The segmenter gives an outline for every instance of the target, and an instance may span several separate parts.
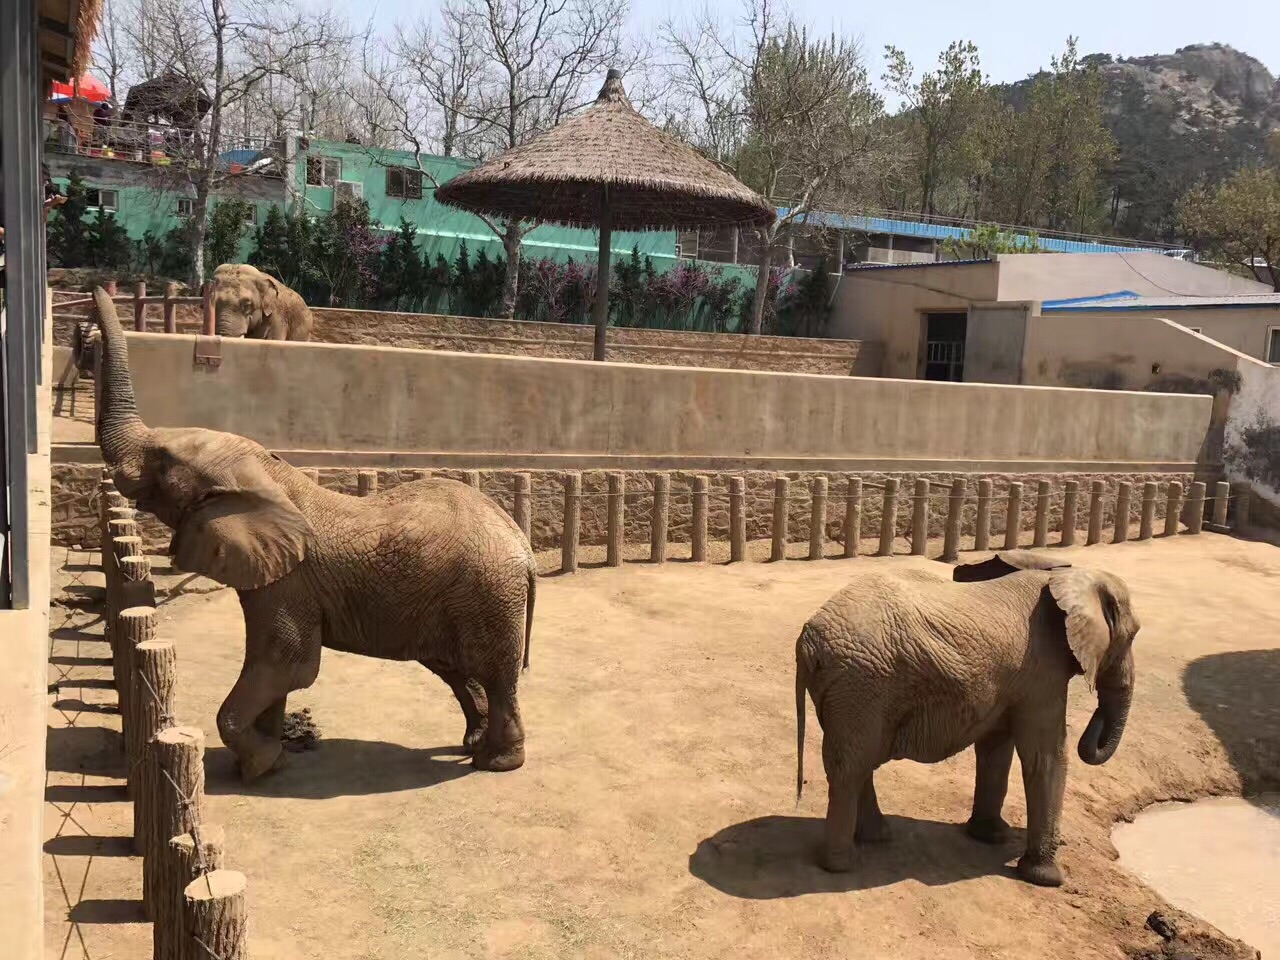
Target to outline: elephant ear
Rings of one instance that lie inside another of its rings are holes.
[[[181,570],[200,574],[239,590],[257,589],[279,580],[291,571],[305,558],[314,534],[306,518],[262,472],[264,482],[216,488],[184,516],[172,539],[170,552]]]
[[[1070,563],[1026,550],[1012,550],[1001,552],[984,561],[957,565],[953,571],[953,582],[976,582],[996,579],[1022,570],[1054,570],[1070,568]]]
[[[1067,642],[1085,677],[1090,689],[1094,687],[1098,673],[1111,645],[1112,630],[1104,608],[1104,592],[1102,584],[1093,574],[1081,569],[1069,569],[1051,576],[1049,583],[1050,592],[1065,616],[1065,627]]]
[[[258,284],[260,299],[260,309],[264,318],[269,318],[277,312],[279,304],[279,286],[276,280],[268,275],[264,275]]]

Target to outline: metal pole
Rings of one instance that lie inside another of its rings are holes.
[[[592,319],[595,329],[593,359],[597,361],[605,361],[607,352],[608,297],[611,260],[611,235],[612,231],[609,189],[607,184],[601,187],[601,206],[599,230],[599,245],[595,299],[592,308]]]

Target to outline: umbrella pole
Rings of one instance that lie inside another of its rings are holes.
[[[592,311],[592,318],[595,329],[593,359],[597,361],[606,360],[607,341],[609,281],[611,265],[611,215],[609,189],[606,185],[601,187],[601,208],[599,228],[599,244],[596,291]]]

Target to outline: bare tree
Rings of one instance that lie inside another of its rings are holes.
[[[132,21],[128,39],[140,61],[150,63],[149,75],[169,74],[190,85],[193,99],[202,93],[209,106],[190,130],[177,132],[174,147],[183,162],[171,164],[160,176],[168,180],[167,187],[184,186],[192,195],[192,213],[188,221],[193,263],[191,281],[197,285],[204,277],[204,246],[211,193],[232,177],[255,173],[277,159],[266,158],[234,174],[221,160],[235,116],[247,117],[255,95],[269,79],[289,80],[302,64],[331,53],[345,43],[347,32],[344,25],[329,13],[305,13],[288,3],[265,0],[139,0],[138,17]]]
[[[623,42],[622,30],[628,11],[627,0],[452,0],[442,9],[438,24],[428,21],[399,32],[394,50],[401,74],[412,86],[415,103],[401,106],[400,125],[416,127],[406,139],[420,155],[420,145],[428,140],[446,155],[462,154],[480,159],[517,147],[585,102],[590,82],[598,79],[610,65],[624,69],[638,58]],[[502,244],[507,262],[501,315],[513,316],[518,290],[519,264],[523,240],[533,225],[523,221],[483,218]]]
[[[93,61],[95,66],[107,75],[108,86],[113,101],[118,101],[118,95],[125,69],[125,59],[126,55],[120,22],[121,4],[120,0],[107,0],[104,5],[101,24],[93,49]]]
[[[686,26],[668,23],[662,32],[672,58],[673,84],[688,100],[690,117],[697,117],[692,141],[735,171],[737,176],[783,213],[772,226],[760,229],[761,257],[748,332],[761,333],[768,293],[770,271],[779,237],[819,209],[856,209],[882,179],[891,158],[881,99],[872,89],[858,43],[836,35],[817,40],[771,0],[747,0],[743,17],[737,25],[724,25],[708,10]]]

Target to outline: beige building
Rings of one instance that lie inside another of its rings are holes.
[[[1001,255],[988,260],[856,268],[838,279],[834,292],[830,335],[883,343],[883,376],[902,378],[1140,389],[1179,377],[1202,379],[1212,370],[1203,366],[1217,352],[1205,337],[1265,362],[1280,362],[1280,296],[1265,285],[1220,271],[1155,253]]]

